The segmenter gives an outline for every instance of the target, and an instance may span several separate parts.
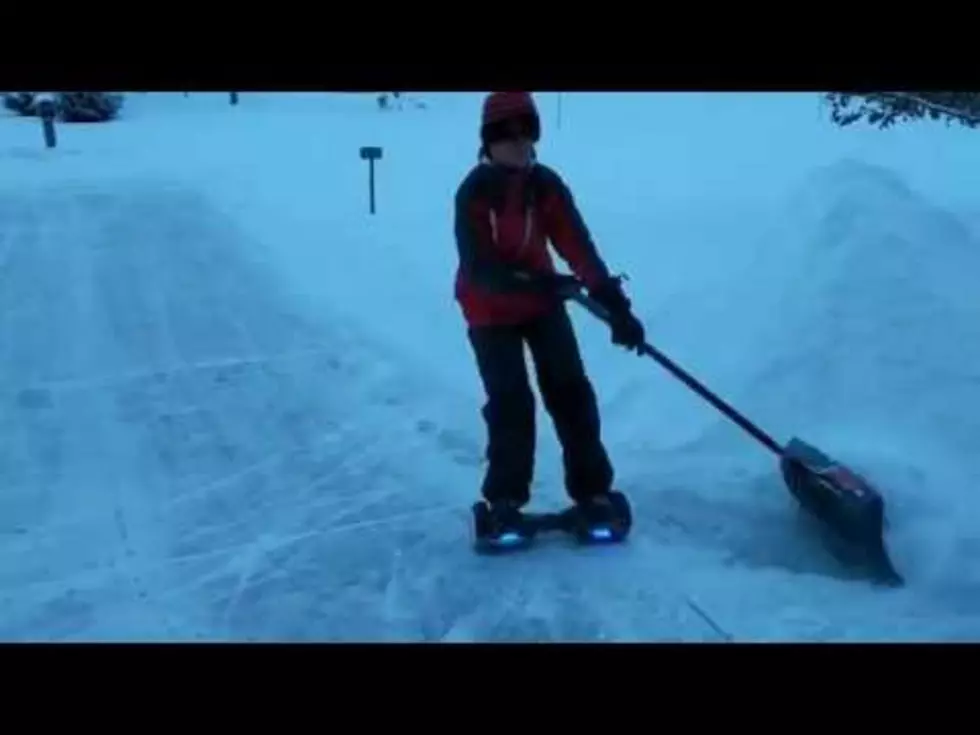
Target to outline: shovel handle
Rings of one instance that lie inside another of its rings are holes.
[[[754,438],[779,457],[783,455],[783,449],[774,439],[688,373],[664,354],[648,343],[644,343],[638,350],[641,354],[651,357],[678,379]],[[581,291],[581,288],[570,287],[565,293],[568,298],[576,302],[603,322],[609,324],[612,319],[609,310]]]

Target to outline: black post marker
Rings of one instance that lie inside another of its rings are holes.
[[[239,100],[239,96],[238,92],[230,92],[230,102],[232,106],[237,105]]]
[[[42,122],[42,128],[45,144],[48,149],[54,149],[57,145],[57,138],[54,123],[56,115],[56,107],[53,95],[47,94],[39,94],[36,103],[39,116]]]
[[[380,160],[382,157],[382,149],[379,147],[362,147],[360,150],[360,156],[363,160],[367,160],[369,164],[369,188],[370,214],[374,215],[376,211],[375,202],[375,160]]]

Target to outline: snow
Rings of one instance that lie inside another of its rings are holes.
[[[0,117],[0,638],[7,640],[679,640],[973,640],[980,634],[980,537],[976,534],[980,384],[980,302],[973,287],[980,249],[974,193],[980,186],[978,133],[928,122],[889,130],[834,128],[815,94],[563,94],[560,129],[555,95],[540,94],[545,135],[539,155],[567,178],[612,269],[630,274],[629,289],[652,341],[783,442],[796,434],[866,473],[885,493],[890,514],[889,546],[910,583],[902,590],[882,590],[847,576],[825,553],[784,489],[772,455],[651,362],[616,351],[602,326],[580,310],[573,311],[622,488],[633,500],[637,524],[629,545],[577,550],[560,540],[507,560],[481,558],[470,551],[468,517],[483,470],[479,386],[451,286],[455,264],[450,211],[456,185],[475,160],[479,94],[419,94],[427,106],[381,111],[370,94],[244,94],[235,108],[223,94],[129,94],[122,119],[107,125],[59,126],[59,148],[45,151],[38,121]],[[558,446],[543,420],[534,505],[562,503]],[[369,216],[363,145],[379,145],[376,217]]]

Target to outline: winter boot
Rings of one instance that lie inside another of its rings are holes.
[[[532,540],[527,528],[519,505],[512,502],[504,501],[491,504],[483,502],[476,503],[473,507],[476,539],[479,546],[486,549],[511,549],[525,546]]]
[[[623,540],[629,532],[631,524],[631,513],[625,497],[620,493],[614,491],[609,493],[603,493],[592,497],[577,504],[579,522],[576,533],[583,541],[596,542],[617,542]]]

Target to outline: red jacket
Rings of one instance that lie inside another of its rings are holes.
[[[468,174],[457,191],[455,206],[455,230],[459,259],[454,293],[469,326],[510,325],[533,318],[548,310],[554,301],[529,291],[527,284],[513,276],[513,269],[551,273],[557,272],[547,244],[550,240],[558,254],[577,277],[591,287],[608,277],[608,270],[599,255],[568,188],[556,172],[535,162],[529,169],[512,169],[489,163],[480,163]]]

